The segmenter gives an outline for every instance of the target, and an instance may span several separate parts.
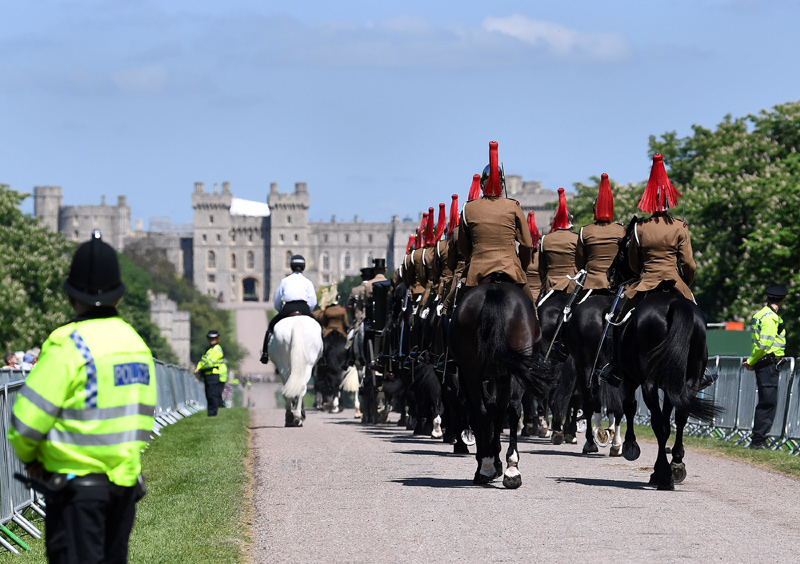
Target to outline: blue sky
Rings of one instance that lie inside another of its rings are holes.
[[[0,182],[27,193],[37,185],[61,185],[66,205],[99,204],[103,194],[109,203],[126,194],[135,219],[169,215],[176,222],[190,222],[193,182],[230,183],[234,196],[264,202],[272,181],[288,192],[298,180],[309,184],[312,220],[359,218],[376,221],[416,214],[457,192],[464,199],[473,175],[488,163],[488,141],[497,140],[505,170],[553,189],[607,173],[617,182],[643,181],[649,172],[647,137],[671,131],[688,136],[694,123],[713,129],[726,115],[741,116],[800,98],[800,3],[788,1],[712,0],[673,3],[572,1],[476,2],[457,0],[385,2],[262,1],[60,1],[30,0],[4,3],[0,33]],[[33,212],[30,199],[22,210]]]

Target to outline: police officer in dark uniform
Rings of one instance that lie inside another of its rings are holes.
[[[782,361],[785,353],[786,336],[784,322],[777,312],[788,294],[788,290],[782,286],[767,287],[767,304],[753,316],[751,330],[753,345],[751,356],[742,363],[747,370],[755,370],[758,393],[758,403],[755,410],[752,438],[750,448],[757,449],[767,449],[766,438],[773,424],[777,406],[779,377],[778,366]]]
[[[219,408],[225,407],[222,396],[227,377],[227,364],[224,357],[224,353],[220,344],[220,335],[218,331],[212,330],[207,333],[209,347],[197,365],[195,372],[203,378],[207,403],[207,415],[211,417],[216,416]]]

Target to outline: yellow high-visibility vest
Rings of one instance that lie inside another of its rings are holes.
[[[135,330],[118,316],[73,322],[56,329],[43,345],[39,359],[20,391],[15,404],[8,437],[18,456],[25,464],[39,460],[47,471],[81,476],[92,473],[106,474],[115,485],[134,486],[141,471],[140,453],[150,439],[156,401],[156,380],[154,363],[150,350]]]
[[[222,348],[218,342],[217,344],[209,348],[198,363],[196,367],[199,372],[215,374],[219,376],[219,381],[223,383],[227,381],[227,375],[228,371],[226,362]]]
[[[752,366],[762,358],[768,354],[772,354],[776,357],[783,357],[785,353],[786,337],[783,321],[773,309],[767,305],[760,310],[753,316],[751,328],[751,334],[753,346],[750,358],[748,358],[747,363]]]

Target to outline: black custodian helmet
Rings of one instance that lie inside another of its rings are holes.
[[[293,255],[290,260],[290,266],[293,270],[298,267],[302,270],[304,270],[306,265],[305,258],[301,255]]]
[[[218,331],[214,330],[210,330],[207,334],[207,339],[211,340],[214,339],[219,338],[220,335]]]
[[[90,240],[80,245],[73,256],[68,277],[63,286],[68,296],[78,302],[94,306],[113,305],[122,297],[126,289],[121,280],[119,264],[116,252],[111,246],[101,240],[100,230],[94,229]]]

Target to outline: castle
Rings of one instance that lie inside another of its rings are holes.
[[[191,197],[193,220],[191,224],[173,224],[169,218],[151,218],[148,232],[143,231],[141,219],[131,230],[131,211],[124,196],[119,196],[115,206],[107,205],[103,196],[100,205],[64,206],[60,186],[34,186],[34,214],[44,225],[75,242],[88,240],[93,229],[100,229],[104,240],[120,251],[133,244],[161,255],[174,265],[178,274],[191,281],[198,290],[217,299],[228,309],[262,304],[267,309],[272,308],[272,297],[281,279],[290,273],[289,261],[293,254],[303,255],[306,260],[305,274],[319,288],[360,273],[361,267],[372,266],[373,258],[385,258],[388,269],[397,268],[404,258],[407,241],[419,224],[419,219],[393,217],[387,222],[363,222],[356,215],[352,221],[338,221],[335,216],[326,222],[309,221],[310,196],[305,182],[296,182],[293,192],[280,193],[276,183],[272,183],[265,203],[240,199],[233,196],[228,181],[207,192],[203,183],[196,181]],[[557,192],[543,188],[541,182],[523,181],[521,177],[511,175],[506,177],[507,195],[519,201],[524,212],[534,211],[540,230],[551,223]],[[188,353],[188,321],[159,295],[152,316],[182,358]],[[172,327],[172,323],[181,323],[181,328]]]

